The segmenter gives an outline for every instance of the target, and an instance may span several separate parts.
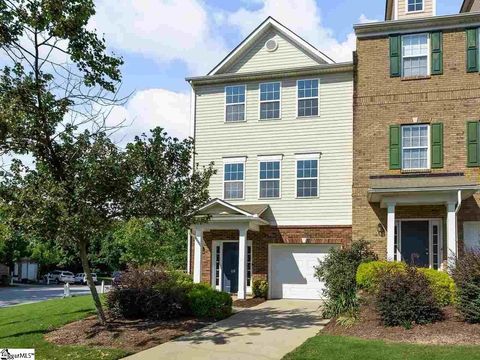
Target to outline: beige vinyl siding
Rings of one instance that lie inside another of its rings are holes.
[[[223,198],[223,158],[246,156],[245,177],[245,201],[228,200],[235,204],[269,203],[273,212],[269,219],[280,225],[351,225],[352,153],[352,117],[353,80],[351,73],[320,75],[320,113],[319,117],[303,118],[296,118],[296,79],[282,79],[281,99],[281,120],[259,120],[259,82],[247,83],[246,114],[246,121],[241,123],[224,123],[224,86],[204,86],[197,88],[196,141],[197,161],[203,166],[214,160],[218,173],[211,178],[210,193],[211,198]],[[319,197],[312,199],[296,199],[295,187],[296,183],[296,153],[322,153],[319,163]],[[259,200],[258,155],[283,155],[281,174],[281,199]]]
[[[407,6],[408,0],[398,0],[398,20],[403,19],[420,18],[433,16],[433,1],[435,0],[424,0],[424,11],[420,12],[407,13]]]
[[[478,0],[474,2],[470,11],[471,12],[480,12],[480,0],[479,2]]]
[[[271,29],[249,49],[234,63],[222,73],[244,73],[269,70],[276,70],[280,69],[301,67],[308,66],[314,66],[325,62],[316,60],[290,41],[284,35],[273,29]],[[270,52],[266,50],[264,46],[266,41],[271,38],[275,39],[278,44],[277,50]]]

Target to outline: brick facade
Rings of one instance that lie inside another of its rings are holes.
[[[351,241],[351,226],[323,226],[301,227],[283,227],[261,226],[258,232],[248,230],[247,239],[252,241],[252,271],[253,279],[267,279],[268,275],[268,244],[302,244],[302,238],[307,238],[309,244],[339,244],[346,247]],[[213,230],[204,233],[204,240],[205,244],[202,254],[202,282],[211,283],[212,247],[212,241],[217,240],[238,240],[239,232],[234,230]],[[192,270],[193,268],[193,259],[192,261]]]
[[[480,120],[480,74],[466,72],[466,40],[465,29],[457,29],[443,31],[443,75],[436,75],[429,78],[410,80],[390,77],[389,63],[389,36],[357,39],[355,67],[354,115],[353,209],[352,240],[364,239],[373,242],[375,249],[381,257],[386,257],[386,235],[378,230],[380,222],[386,228],[386,209],[381,209],[378,204],[370,204],[367,200],[369,175],[401,174],[401,170],[389,171],[389,126],[396,124],[413,124],[416,117],[419,123],[441,122],[444,126],[444,168],[430,171],[442,173],[463,172],[470,180],[478,181],[480,173],[479,168],[466,168],[466,121],[471,120]],[[397,218],[424,218],[433,217],[446,218],[445,206],[418,206],[416,207],[397,207],[396,212]],[[458,215],[458,235],[460,246],[463,239],[463,221],[472,220],[480,220],[479,195],[465,200]]]

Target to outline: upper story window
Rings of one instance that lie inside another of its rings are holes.
[[[423,0],[408,0],[407,11],[408,12],[412,12],[423,11]]]
[[[280,188],[281,164],[280,160],[272,160],[270,161],[260,161],[259,166],[259,190],[260,188],[259,197],[262,198],[280,198]]]
[[[260,93],[260,119],[280,119],[280,110],[281,86],[280,82],[273,82],[271,83],[263,83],[259,85]]]
[[[311,79],[307,80],[297,80],[297,96],[298,100],[297,106],[298,110],[297,117],[318,116],[319,112],[319,79]]]
[[[225,86],[225,101],[226,107],[225,120],[228,122],[245,121],[245,99],[246,85],[237,85],[235,86]]]
[[[298,198],[317,197],[318,195],[318,179],[319,181],[318,172],[318,158],[306,158],[304,159],[297,159],[296,164],[297,177],[296,184],[296,194]]]
[[[233,161],[229,162],[224,162],[224,199],[244,199],[244,191],[245,169],[245,163],[238,161]]]
[[[429,169],[429,125],[421,124],[423,125],[408,125],[402,126],[402,169],[408,170],[421,169]]]
[[[404,77],[429,76],[429,38],[428,34],[415,34],[413,35],[404,35],[402,38],[402,74]]]

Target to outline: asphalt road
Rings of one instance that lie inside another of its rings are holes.
[[[64,297],[64,289],[63,285],[16,285],[12,287],[0,288],[0,308],[5,307],[22,304],[42,301],[54,298]],[[70,295],[84,295],[89,294],[89,290],[87,286],[77,285],[70,285]],[[97,286],[97,289],[100,293],[100,286]]]

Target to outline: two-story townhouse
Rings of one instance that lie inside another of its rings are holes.
[[[218,289],[237,294],[241,300],[250,292],[255,279],[268,279],[271,298],[290,298],[309,299],[322,297],[322,284],[314,276],[314,268],[333,246],[345,245],[351,241],[351,213],[353,93],[353,64],[335,62],[303,39],[272,18],[268,18],[259,26],[207,75],[187,79],[192,88],[192,108],[196,156],[194,161],[202,166],[214,162],[217,173],[212,177],[209,190],[213,200],[197,211],[199,216],[209,215],[209,222],[193,226],[190,250],[190,266],[195,282],[205,282]]]
[[[387,0],[385,22],[356,25],[357,45],[355,60],[353,155],[353,240],[364,239],[371,241],[379,255],[390,260],[402,260],[419,265],[438,269],[464,249],[478,248],[480,244],[479,176],[480,172],[480,49],[479,44],[480,0],[465,0],[460,13],[447,16],[436,16],[436,0]]]

